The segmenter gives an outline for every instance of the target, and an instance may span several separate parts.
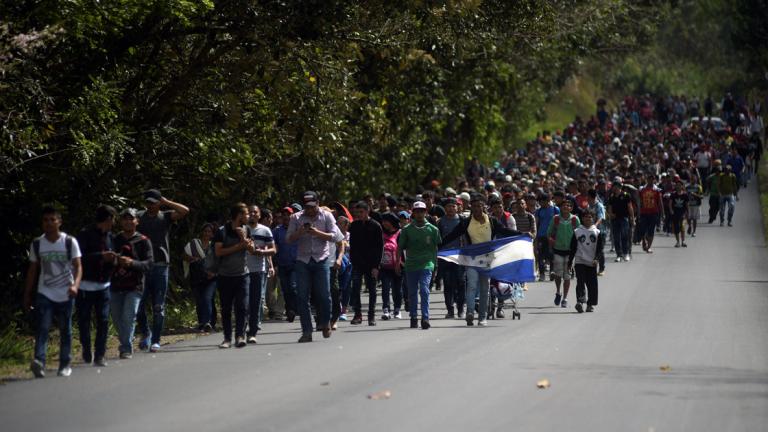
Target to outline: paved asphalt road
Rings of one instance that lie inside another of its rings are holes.
[[[427,331],[409,329],[407,320],[382,322],[376,327],[353,327],[344,323],[329,341],[316,336],[314,344],[297,344],[298,324],[267,323],[258,346],[218,351],[219,334],[168,347],[158,355],[138,353],[131,361],[112,360],[108,368],[78,367],[71,377],[18,382],[0,386],[0,417],[3,431],[134,431],[138,430],[187,431],[336,431],[351,427],[368,431],[465,431],[469,430],[578,431],[768,431],[768,255],[763,239],[754,183],[739,202],[733,228],[703,225],[687,249],[674,249],[672,239],[660,237],[653,256],[636,250],[632,263],[609,264],[606,276],[600,278],[600,304],[595,314],[580,314],[552,306],[553,284],[533,283],[522,306],[522,321],[493,320],[488,328],[467,328],[462,321],[443,320],[442,293],[433,293],[433,328]],[[389,389],[389,400],[369,400],[367,395]],[[536,389],[539,379],[550,379],[550,389]]]

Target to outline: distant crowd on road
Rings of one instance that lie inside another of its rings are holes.
[[[503,154],[487,168],[476,157],[468,161],[463,175],[447,188],[435,180],[416,194],[368,194],[345,205],[309,190],[294,202],[272,211],[254,204],[232,204],[226,223],[206,222],[180,254],[196,300],[199,332],[217,332],[220,315],[223,349],[258,344],[257,335],[265,318],[292,321],[298,316],[301,324],[300,342],[311,342],[315,331],[328,339],[341,323],[376,326],[377,320],[401,319],[407,310],[412,328],[430,329],[430,291],[442,290],[447,311],[445,318],[465,320],[468,325],[486,326],[488,317],[505,318],[503,298],[491,295],[495,283],[476,269],[437,259],[437,252],[522,234],[533,238],[538,280],[555,282],[554,305],[567,308],[571,278],[576,277],[575,309],[579,312],[593,312],[598,303],[598,277],[606,271],[606,248],[615,253],[614,263],[631,262],[635,245],[652,254],[655,234],[675,235],[676,247],[685,248],[697,232],[703,201],[708,198],[708,223],[732,226],[740,189],[747,187],[761,160],[764,131],[762,105],[727,95],[719,103],[707,98],[628,96],[612,111],[605,100],[598,100],[596,113],[588,119],[577,118],[563,130],[544,132],[521,148]],[[71,375],[72,314],[76,310],[83,362],[105,367],[110,316],[119,336],[119,358],[130,359],[134,353],[134,331],[140,335],[138,349],[153,352],[161,350],[172,251],[169,244],[170,226],[187,215],[190,209],[153,189],[144,192],[144,210],[99,205],[92,223],[73,237],[61,231],[61,212],[51,207],[42,211],[43,234],[31,243],[24,306],[35,311],[37,327],[32,371],[37,378],[45,376],[48,333],[55,317],[61,334],[58,375]],[[364,317],[361,295],[368,292],[368,306]]]

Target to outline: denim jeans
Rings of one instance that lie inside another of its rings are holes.
[[[455,263],[439,260],[438,263],[438,273],[443,281],[444,296],[446,307],[449,313],[453,313],[455,305],[458,312],[464,311],[465,297],[465,274],[464,267]]]
[[[152,344],[159,344],[164,322],[165,312],[165,303],[168,286],[169,268],[167,265],[156,265],[146,274],[145,282],[146,281],[137,317],[138,325],[138,332],[151,339]],[[152,316],[153,321],[151,330],[149,329],[146,311],[146,303],[151,300],[152,307]]]
[[[723,223],[725,215],[726,209],[726,205],[728,206],[727,215],[727,219],[728,223],[731,223],[734,214],[735,208],[735,200],[733,195],[726,196],[720,196],[719,214],[719,218],[721,223]]]
[[[256,336],[258,329],[258,324],[262,321],[264,302],[266,291],[267,273],[263,272],[253,272],[249,274],[248,301],[248,336]]]
[[[350,296],[351,298],[350,290],[352,273],[352,269],[351,265],[347,265],[347,266],[340,269],[338,274],[339,282],[340,297],[342,310],[346,311],[347,308],[350,302]]]
[[[386,312],[390,311],[390,291],[393,302],[394,310],[400,310],[403,299],[401,285],[402,287],[402,275],[396,273],[394,269],[380,269],[380,277],[382,285],[382,310]]]
[[[111,313],[113,322],[118,332],[119,345],[119,353],[133,354],[133,341],[136,317],[142,297],[142,293],[135,291],[111,291]]]
[[[34,358],[45,364],[47,347],[49,336],[49,332],[54,316],[58,322],[60,333],[60,343],[59,366],[60,369],[69,365],[71,361],[72,327],[71,322],[74,299],[70,299],[63,302],[53,302],[41,294],[37,294],[36,300],[37,318],[37,327],[34,354]]]
[[[291,311],[295,313],[297,310],[297,301],[295,265],[285,266],[280,265],[277,269],[277,275],[280,282],[280,286],[284,299],[286,312]]]
[[[377,294],[376,289],[376,280],[372,275],[370,269],[366,271],[360,270],[353,266],[352,273],[352,287],[351,302],[356,315],[362,315],[362,310],[361,295],[363,278],[365,280],[365,284],[368,289],[369,298],[368,311],[368,316],[371,317],[375,315],[375,310]]]
[[[406,276],[409,299],[409,312],[410,318],[417,318],[417,312],[420,296],[421,302],[421,313],[422,319],[429,319],[429,288],[433,271],[428,269],[421,269],[423,270],[407,271]]]
[[[541,275],[545,275],[548,267],[551,268],[552,261],[553,259],[550,245],[549,244],[549,239],[546,237],[537,237],[535,241],[536,253],[536,257],[540,276]]]
[[[475,298],[479,297],[478,317],[479,321],[485,319],[487,314],[490,289],[490,281],[489,277],[480,273],[475,269],[470,267],[466,267],[466,273],[467,283],[466,292],[467,314],[474,313]]]
[[[198,326],[203,327],[205,324],[209,324],[215,328],[216,320],[215,295],[217,284],[217,279],[214,278],[196,283],[194,287],[196,302],[196,309],[198,322]]]
[[[630,253],[629,246],[631,240],[630,237],[630,233],[629,220],[626,218],[620,218],[612,221],[611,232],[614,248],[617,256],[624,257]]]
[[[319,310],[319,316],[318,327],[325,327],[329,325],[331,313],[330,280],[329,258],[317,262],[312,257],[308,263],[297,261],[295,268],[297,279],[297,297],[298,312],[300,316],[302,331],[305,334],[311,334],[313,330],[311,313],[310,308],[310,292],[314,292],[314,298],[317,303]]]
[[[96,291],[87,291],[79,290],[76,302],[80,340],[82,348],[82,353],[84,361],[89,362],[94,358],[98,359],[104,357],[106,353],[106,345],[109,328],[110,300],[110,292],[109,288]],[[94,322],[96,329],[95,350],[94,348],[95,357],[92,356],[91,333],[91,321],[95,311],[95,318]]]
[[[332,266],[330,269],[330,283],[331,305],[331,321],[336,322],[340,316],[341,312],[341,308],[340,287],[339,280],[338,269]]]
[[[235,337],[244,337],[245,333],[245,327],[246,315],[248,307],[248,275],[240,276],[219,276],[218,285],[220,296],[224,340],[228,341],[232,341],[232,315],[234,307],[235,323]]]

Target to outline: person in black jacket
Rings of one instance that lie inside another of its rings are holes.
[[[80,338],[84,363],[89,364],[93,361],[95,366],[106,366],[106,345],[108,334],[110,307],[110,280],[113,269],[114,255],[106,253],[113,251],[113,237],[112,230],[117,212],[113,207],[106,205],[100,205],[96,211],[95,223],[84,228],[77,236],[82,255],[83,276],[76,300]],[[96,328],[96,336],[94,348],[95,358],[92,354],[91,333],[91,320],[95,311],[95,317],[94,324]]]
[[[111,309],[113,322],[117,328],[120,345],[119,351],[121,359],[128,359],[132,357],[133,349],[132,344],[134,333],[136,317],[144,288],[145,275],[152,267],[154,262],[152,245],[150,239],[137,231],[138,222],[138,213],[135,209],[129,208],[121,211],[120,222],[123,230],[114,240],[114,252],[106,255],[111,256],[117,268],[112,276],[111,285]]]
[[[359,201],[353,208],[355,220],[350,226],[349,230],[350,236],[350,257],[352,264],[352,295],[351,300],[355,315],[350,324],[358,325],[362,323],[361,289],[363,276],[365,279],[365,283],[369,293],[368,320],[369,326],[375,326],[376,284],[383,253],[383,239],[381,225],[369,216],[369,205],[363,201]]]
[[[470,199],[470,217],[462,219],[450,234],[443,238],[442,244],[447,244],[464,235],[465,244],[474,244],[486,242],[499,238],[503,238],[523,234],[518,231],[506,228],[497,220],[487,214],[485,196],[478,194],[473,194]],[[479,296],[478,325],[483,326],[487,325],[486,319],[490,289],[490,281],[488,277],[479,273],[474,267],[465,267],[467,280],[466,291],[466,297],[467,312],[466,317],[467,325],[472,327],[474,318],[473,314],[475,298]]]

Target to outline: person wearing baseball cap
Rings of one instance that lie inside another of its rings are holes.
[[[171,225],[186,216],[190,208],[164,197],[158,189],[149,189],[144,194],[146,210],[140,213],[138,218],[139,222],[137,230],[147,236],[151,241],[153,248],[154,265],[146,275],[147,282],[143,294],[137,317],[138,323],[138,332],[143,335],[140,345],[140,349],[144,350],[148,349],[153,352],[160,350],[160,339],[164,324],[166,295],[168,288],[170,257],[169,234]],[[146,311],[146,306],[151,301],[153,322],[150,330]],[[161,211],[164,206],[167,210]]]
[[[418,318],[417,309],[419,296],[421,300],[421,329],[430,329],[429,316],[429,288],[437,260],[437,252],[441,239],[438,228],[427,221],[427,204],[422,201],[416,201],[413,205],[412,212],[413,222],[402,229],[398,241],[398,249],[405,252],[406,259],[404,266],[409,299],[410,328],[418,328]]]
[[[335,219],[332,213],[319,207],[319,200],[317,194],[313,191],[306,191],[302,196],[303,210],[291,215],[287,233],[287,243],[297,243],[297,257],[294,270],[296,275],[297,297],[297,307],[300,318],[302,330],[302,335],[298,341],[300,343],[312,342],[312,336],[313,328],[309,302],[310,292],[315,294],[314,298],[319,304],[319,319],[317,326],[321,328],[324,338],[328,338],[332,335],[331,318],[330,268],[333,260],[330,254],[329,242],[337,243],[343,240],[343,236],[337,227]]]

